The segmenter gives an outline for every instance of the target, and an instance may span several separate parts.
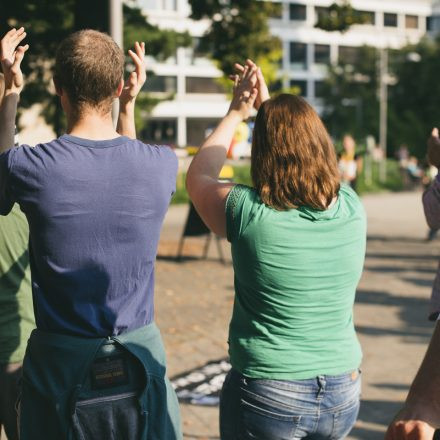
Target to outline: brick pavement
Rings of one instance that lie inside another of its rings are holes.
[[[439,254],[439,242],[424,243],[426,229],[420,202],[420,193],[400,193],[369,196],[363,199],[369,219],[369,237],[364,275],[359,286],[355,308],[355,321],[364,352],[362,405],[358,421],[349,440],[382,440],[386,426],[406,396],[407,390],[423,355],[433,327],[426,319],[427,304]],[[177,264],[173,258],[177,250],[177,244],[186,214],[186,206],[172,206],[165,223],[160,244],[156,276],[156,317],[165,341],[170,376],[202,365],[208,361],[225,357],[227,348],[227,329],[233,301],[233,275],[230,263],[224,265],[216,261],[216,248],[212,243],[208,260],[185,259]],[[182,404],[183,429],[187,440],[199,440],[218,439],[218,409],[214,407],[201,407]],[[188,239],[185,251],[188,255],[201,255],[204,240]],[[223,244],[229,259],[227,243]]]

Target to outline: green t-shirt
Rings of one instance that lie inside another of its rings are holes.
[[[353,190],[345,186],[341,187],[337,201],[330,209],[323,211],[302,207],[285,211],[277,211],[263,204],[254,189],[238,184],[231,191],[226,202],[227,236],[231,243],[235,283],[235,299],[229,334],[229,350],[232,366],[246,376],[254,378],[297,380],[312,378],[319,375],[336,375],[356,369],[360,365],[362,353],[353,325],[353,306],[356,288],[362,272],[366,245],[366,217],[362,204]]]
[[[17,204],[7,217],[0,216],[0,364],[22,362],[24,355],[28,338],[35,325],[31,289],[28,246],[29,238],[29,232],[27,220]]]

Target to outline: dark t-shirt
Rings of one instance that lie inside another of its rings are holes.
[[[28,218],[30,229],[30,256],[33,296],[37,328],[47,331],[90,337],[115,335],[138,328],[153,321],[154,265],[161,226],[176,183],[177,159],[171,148],[147,145],[124,136],[106,141],[92,141],[63,134],[59,139],[35,147],[23,146],[12,149],[0,155],[0,214],[7,215],[16,201]]]

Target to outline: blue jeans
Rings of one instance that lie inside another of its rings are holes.
[[[274,440],[339,440],[345,438],[353,427],[359,412],[361,383],[359,371],[336,376],[319,376],[313,379],[292,381],[278,380],[250,379],[232,369],[226,378],[223,386],[220,403],[220,431],[222,440],[243,440],[247,439]]]

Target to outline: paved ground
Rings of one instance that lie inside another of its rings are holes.
[[[363,373],[363,398],[359,420],[349,439],[375,440],[382,439],[387,424],[404,399],[409,385],[423,355],[433,327],[426,319],[430,287],[435,274],[439,252],[439,241],[427,244],[424,239],[427,232],[420,201],[420,193],[400,193],[368,196],[363,199],[369,219],[368,246],[364,275],[359,286],[355,309],[355,321],[364,352]],[[171,207],[163,231],[157,267],[157,284],[156,301],[157,319],[164,335],[171,376],[225,356],[227,332],[233,297],[233,277],[230,263],[224,265],[216,261],[216,249],[213,242],[208,260],[185,259],[182,263],[177,263],[171,258],[176,254],[178,240],[186,214],[186,207]],[[218,439],[218,408],[182,405],[183,425],[186,439]],[[188,239],[185,246],[185,254],[194,256],[202,253],[203,239]],[[230,262],[228,246],[224,243],[226,254]]]
[[[369,219],[368,246],[364,275],[359,286],[355,310],[355,321],[364,352],[363,373],[363,397],[359,420],[349,440],[381,440],[387,424],[402,402],[423,355],[433,327],[426,319],[430,287],[434,277],[439,253],[440,242],[427,243],[423,240],[427,232],[420,203],[420,193],[400,193],[369,196],[363,199]],[[178,264],[174,259],[187,210],[186,206],[172,206],[167,217],[162,234],[157,265],[156,316],[164,337],[168,358],[170,377],[211,361],[225,357],[227,349],[227,329],[233,301],[233,277],[227,242],[222,243],[229,262],[225,264],[218,263],[215,242],[211,246],[208,261],[188,257]],[[190,405],[182,405],[183,426],[186,439],[218,439],[218,407],[201,407]],[[185,246],[185,255],[194,257],[202,254],[204,240],[188,239]]]

